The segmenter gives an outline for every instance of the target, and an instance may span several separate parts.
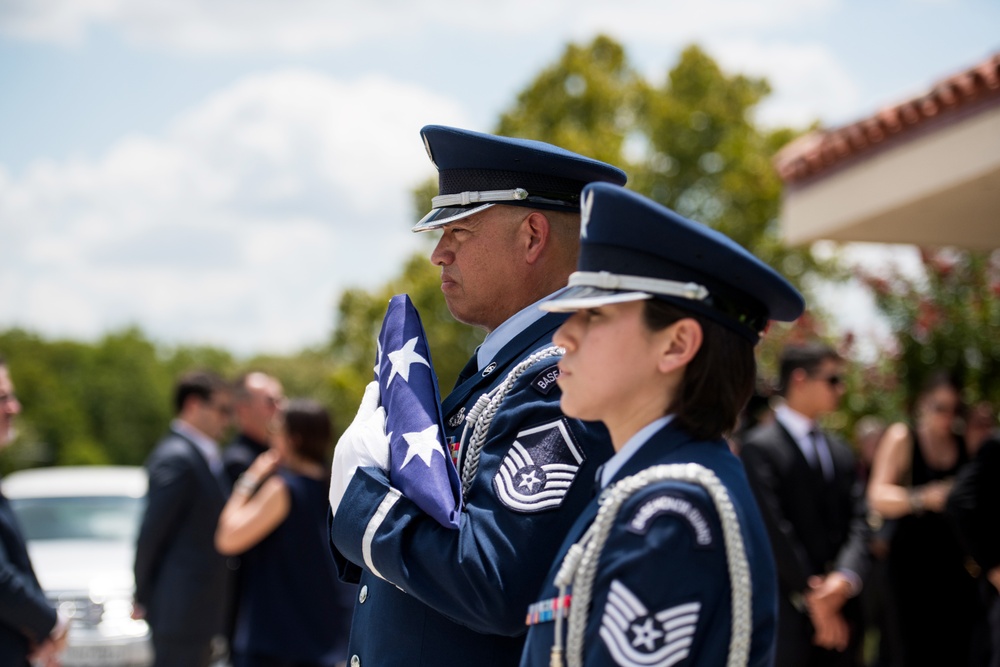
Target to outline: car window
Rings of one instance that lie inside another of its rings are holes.
[[[117,496],[113,497],[76,497],[11,499],[12,506],[27,540],[53,540],[68,539],[134,541],[138,530],[143,499]]]

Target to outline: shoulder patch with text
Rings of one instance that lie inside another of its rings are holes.
[[[669,492],[663,492],[644,501],[632,515],[628,522],[628,530],[633,533],[642,535],[647,533],[651,525],[656,518],[665,514],[676,516],[686,522],[691,531],[695,545],[701,548],[710,548],[713,544],[713,535],[710,522],[706,518],[702,511],[692,502],[684,498]]]

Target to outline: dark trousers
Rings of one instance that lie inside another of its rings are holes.
[[[848,648],[843,652],[821,648],[813,645],[814,629],[807,614],[799,611],[788,601],[784,599],[779,602],[777,642],[775,667],[857,667],[862,664],[860,655],[863,636],[861,624],[858,619],[858,600],[850,600],[844,609],[850,630],[850,638]]]
[[[211,640],[206,640],[195,642],[188,640],[180,640],[174,637],[162,637],[153,632],[152,641],[155,655],[154,667],[209,667],[213,653]]]
[[[985,608],[986,624],[984,647],[985,658],[989,667],[1000,667],[1000,596],[995,588],[984,577],[981,581]]]
[[[233,667],[329,667],[326,664],[315,662],[296,661],[259,654],[234,653],[233,658]]]

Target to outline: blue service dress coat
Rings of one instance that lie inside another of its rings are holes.
[[[149,481],[146,508],[137,542],[134,571],[136,601],[144,607],[155,643],[167,639],[189,643],[210,642],[213,636],[225,633],[225,620],[230,597],[231,572],[224,557],[214,547],[214,537],[219,517],[226,501],[225,480],[213,474],[206,460],[191,441],[172,430],[156,447],[146,462]]]
[[[32,645],[42,642],[51,632],[57,621],[56,612],[47,601],[30,563],[24,539],[8,500],[0,492],[0,665],[15,667],[28,666],[27,657]]]
[[[524,609],[533,599],[563,536],[590,498],[596,469],[613,453],[604,425],[565,418],[559,408],[560,393],[554,380],[558,357],[548,357],[521,374],[493,420],[481,451],[477,472],[472,479],[458,529],[446,529],[390,487],[386,473],[370,468],[359,469],[348,487],[330,530],[342,576],[359,573],[350,563],[362,565],[349,646],[350,664],[376,667],[467,665],[482,667],[516,665],[524,642]],[[480,396],[500,384],[513,368],[536,351],[550,346],[552,333],[565,319],[565,315],[546,315],[512,339],[482,371],[461,382],[443,403],[446,437],[460,439],[465,415]],[[460,472],[468,452],[461,453]]]
[[[732,627],[731,587],[720,517],[705,487],[690,482],[660,481],[641,488],[625,500],[614,520],[597,564],[592,597],[583,635],[583,664],[589,666],[692,665],[725,666]],[[630,476],[657,465],[696,463],[713,472],[727,491],[735,510],[749,565],[751,585],[751,605],[749,666],[771,665],[774,655],[777,610],[775,569],[767,533],[741,465],[723,440],[701,442],[670,422],[650,437],[613,477],[607,488]],[[537,599],[527,614],[529,629],[521,667],[549,667],[555,629],[551,604],[560,596],[554,581],[568,550],[582,538],[597,516],[600,495],[586,507],[563,543]],[[565,644],[566,625],[562,629]]]

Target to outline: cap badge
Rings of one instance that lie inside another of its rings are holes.
[[[593,201],[593,191],[588,191],[582,199],[581,202],[581,238],[587,238],[587,231],[590,218]]]
[[[422,138],[428,157],[433,165],[437,168],[427,136],[423,134]]]

